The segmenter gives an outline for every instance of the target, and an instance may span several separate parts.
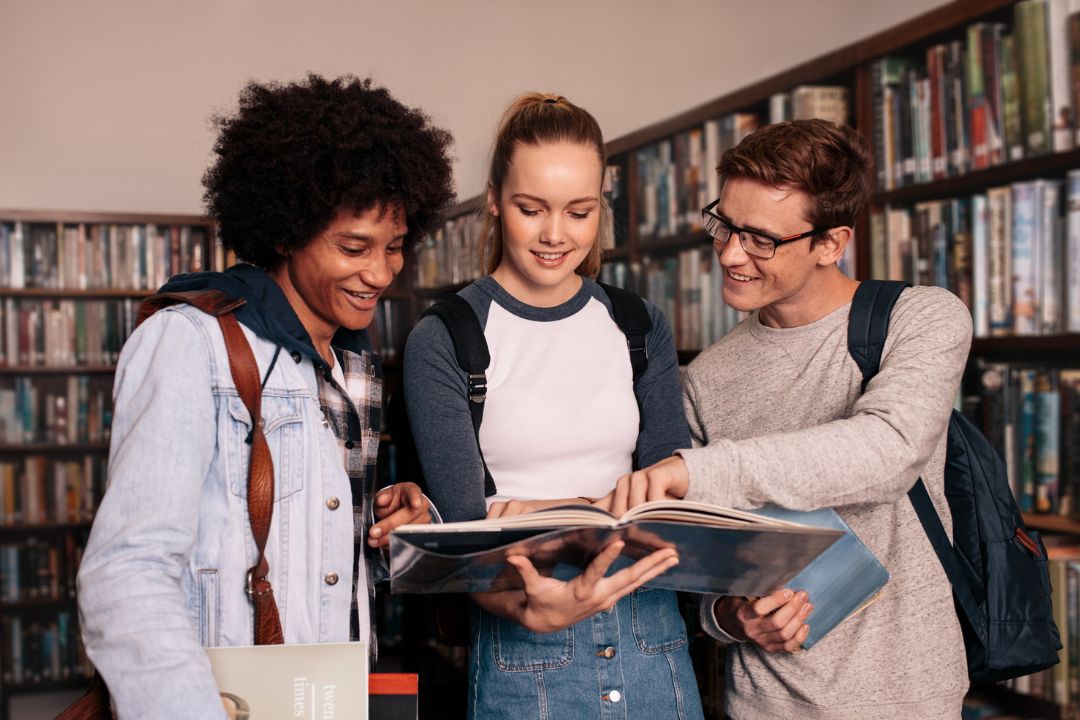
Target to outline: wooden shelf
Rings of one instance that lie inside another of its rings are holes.
[[[638,240],[638,250],[643,256],[652,253],[668,253],[681,250],[697,248],[701,249],[713,247],[711,239],[702,229],[663,237]]]
[[[60,223],[115,224],[119,225],[134,224],[185,225],[211,227],[215,225],[214,221],[206,216],[182,214],[139,213],[109,212],[70,210],[57,211],[51,210],[11,209],[0,209],[0,221],[11,222],[43,223],[53,225]]]
[[[1080,537],[1080,522],[1076,519],[1052,514],[1030,513],[1023,513],[1024,523],[1030,528],[1041,531],[1073,534]]]
[[[1006,361],[1049,362],[1064,364],[1080,365],[1080,333],[1060,335],[992,337],[974,339],[972,343],[971,356],[989,360]]]
[[[0,292],[0,297],[59,299],[142,299],[155,294],[156,290],[125,289],[107,288],[85,289],[45,288],[30,288],[14,289],[2,288]]]
[[[0,375],[29,375],[33,376],[44,375],[113,374],[116,369],[116,365],[92,366],[81,365],[61,366],[16,365],[18,366],[0,366]]]
[[[437,286],[429,287],[416,287],[416,294],[421,297],[438,298],[451,293],[457,292],[475,280],[475,278],[469,280]]]
[[[877,194],[872,199],[873,205],[898,204],[910,204],[917,201],[941,199],[972,194],[991,187],[1048,176],[1062,176],[1069,170],[1080,166],[1080,148],[1008,163],[929,183],[913,185]]]
[[[13,602],[0,602],[0,614],[8,614],[21,613],[29,611],[43,611],[51,609],[55,609],[74,608],[77,600],[73,597],[61,597],[59,598],[37,598],[21,600]]]
[[[92,521],[78,521],[74,522],[50,522],[40,523],[0,524],[0,536],[21,536],[39,534],[52,534],[83,530],[87,530],[92,526]]]
[[[49,453],[67,453],[107,452],[109,448],[109,442],[102,442],[98,443],[80,443],[70,444],[48,443],[29,443],[13,445],[7,444],[0,444],[0,454],[23,454],[48,452]]]
[[[14,695],[32,693],[48,692],[84,688],[88,687],[90,683],[90,678],[80,676],[59,680],[45,680],[37,682],[26,682],[15,684],[4,683],[3,687],[5,694]]]
[[[995,684],[987,684],[973,687],[969,692],[969,697],[975,697],[985,700],[1006,710],[1016,713],[1018,717],[1052,720],[1073,720],[1080,715],[1077,708],[1072,706],[1064,707],[1051,701],[1033,696],[1015,692],[1003,686]]]

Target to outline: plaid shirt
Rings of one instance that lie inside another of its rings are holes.
[[[382,401],[382,370],[380,357],[367,352],[358,354],[335,347],[335,353],[345,379],[344,389],[335,381],[329,369],[316,373],[320,403],[325,420],[336,436],[351,487],[354,521],[353,603],[350,618],[350,638],[359,639],[359,617],[356,597],[359,579],[357,575],[360,553],[365,553],[369,616],[371,624],[370,643],[372,659],[377,656],[377,641],[374,618],[375,606],[374,583],[386,577],[385,559],[381,552],[372,550],[365,541],[365,532],[373,520],[372,502],[376,487],[376,469]]]

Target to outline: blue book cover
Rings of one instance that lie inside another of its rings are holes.
[[[810,511],[797,511],[770,505],[751,511],[768,517],[812,526],[842,530],[844,535],[815,559],[785,585],[788,589],[806,591],[814,607],[806,621],[811,629],[802,647],[809,649],[837,626],[875,598],[890,579],[888,571],[835,511],[829,508]]]

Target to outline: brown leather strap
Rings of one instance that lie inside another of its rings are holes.
[[[172,305],[182,303],[190,304],[205,313],[217,317],[230,313],[245,304],[245,300],[240,298],[233,298],[218,290],[198,290],[192,291],[158,293],[143,300],[137,320],[137,325],[159,310]]]
[[[85,694],[72,704],[57,715],[55,720],[111,720],[112,714],[109,702],[108,691],[100,674],[95,673]]]
[[[282,644],[283,636],[279,616],[271,585],[268,579],[269,565],[265,555],[265,548],[272,520],[274,493],[274,468],[264,432],[264,422],[261,415],[261,384],[254,354],[234,314],[230,312],[218,316],[228,354],[231,372],[240,397],[248,411],[252,422],[250,441],[252,449],[249,466],[247,503],[250,523],[258,553],[257,562],[248,572],[247,590],[253,601],[255,645]]]

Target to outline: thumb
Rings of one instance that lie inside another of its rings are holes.
[[[507,557],[506,562],[516,568],[521,576],[527,595],[528,589],[542,578],[531,562],[527,557],[519,555],[512,555]]]

